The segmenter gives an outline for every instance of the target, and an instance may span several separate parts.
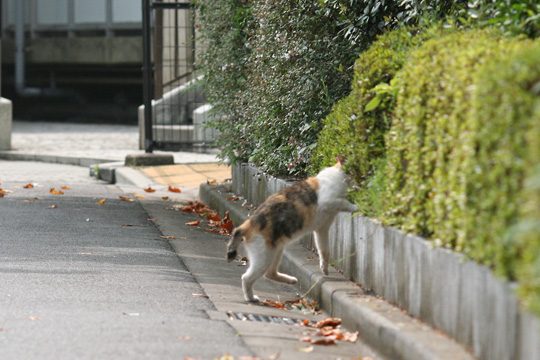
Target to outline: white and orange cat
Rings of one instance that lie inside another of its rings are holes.
[[[328,274],[329,246],[329,229],[337,213],[341,211],[353,212],[357,211],[357,207],[345,199],[348,185],[347,177],[341,166],[343,161],[339,161],[335,166],[326,168],[319,172],[317,176],[296,183],[270,196],[258,207],[250,218],[233,230],[227,249],[227,260],[232,261],[237,255],[237,248],[242,240],[248,253],[249,267],[242,277],[242,284],[245,300],[251,302],[260,301],[253,293],[253,284],[263,275],[270,279],[289,284],[296,284],[297,278],[277,271],[279,266],[285,246],[307,234],[313,232],[320,260],[320,267],[324,274]]]

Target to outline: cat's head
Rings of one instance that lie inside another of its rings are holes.
[[[336,156],[336,165],[335,163],[334,167],[343,171],[343,166],[345,163],[346,159],[344,155],[340,155]]]
[[[336,157],[336,161],[335,165],[328,167],[324,169],[319,173],[318,177],[323,177],[328,179],[332,179],[333,182],[337,185],[342,184],[346,188],[351,185],[352,182],[350,177],[346,174],[343,167],[346,160],[344,156],[341,155]]]

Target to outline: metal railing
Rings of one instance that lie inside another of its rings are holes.
[[[205,103],[199,78],[196,74],[196,50],[195,13],[193,5],[189,2],[176,0],[162,1],[143,0],[143,53],[144,109],[144,146],[146,152],[151,152],[155,149],[177,150],[182,149],[205,148],[206,142],[196,135],[201,133],[201,125],[194,118],[194,111]]]

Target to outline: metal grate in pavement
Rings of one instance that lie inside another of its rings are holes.
[[[290,317],[271,316],[258,314],[238,312],[234,312],[228,311],[227,314],[230,320],[251,321],[273,323],[278,324],[295,325],[299,325],[303,323],[303,319],[289,318]]]

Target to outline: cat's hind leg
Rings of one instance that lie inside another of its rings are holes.
[[[242,276],[242,287],[245,300],[249,302],[257,302],[259,301],[258,297],[253,294],[253,284],[262,276],[263,276],[270,266],[275,257],[276,250],[268,247],[265,242],[264,238],[260,236],[256,236],[250,242],[245,244],[245,247],[248,253],[249,265],[248,269]]]
[[[326,275],[328,275],[329,257],[330,253],[329,244],[329,226],[323,226],[315,231],[314,232],[315,242],[317,250],[318,250],[320,266],[321,271]]]
[[[278,272],[279,265],[281,261],[284,249],[283,246],[275,251],[274,258],[270,266],[266,272],[265,276],[269,279],[276,281],[281,282],[288,284],[296,284],[298,280],[296,277],[292,276],[282,273]]]

